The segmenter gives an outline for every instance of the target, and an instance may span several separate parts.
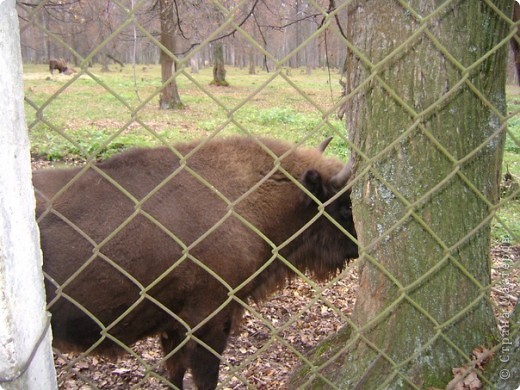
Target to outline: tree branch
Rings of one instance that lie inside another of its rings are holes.
[[[251,15],[254,15],[254,11],[256,7],[260,0],[255,0],[250,10],[246,15],[244,19],[238,24],[238,27],[241,27],[248,20]],[[235,28],[230,32],[222,35],[209,41],[209,43],[213,43],[233,35],[236,33],[237,29]],[[185,55],[185,54],[190,52],[194,47],[196,47],[202,43],[201,42],[199,42],[191,44],[189,48],[183,52],[179,53],[179,55]]]

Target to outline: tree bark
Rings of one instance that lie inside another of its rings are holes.
[[[352,4],[349,22],[350,40],[369,62],[351,52],[345,63],[345,106],[342,110],[347,116],[347,126],[355,150],[354,165],[355,176],[352,192],[353,209],[360,246],[360,286],[351,322],[335,336],[318,346],[310,358],[312,365],[303,366],[293,378],[293,386],[328,387],[334,385],[342,389],[403,388],[444,388],[453,377],[451,369],[467,363],[476,347],[490,348],[498,343],[498,331],[489,298],[490,280],[490,204],[496,204],[505,131],[505,73],[506,45],[494,48],[507,34],[509,27],[485,2],[453,2],[427,21],[414,17],[415,13],[425,18],[442,5],[443,1],[411,0],[407,10],[398,2],[360,0]],[[511,14],[512,1],[494,0],[495,5],[507,15]],[[427,29],[405,43],[425,23]],[[478,93],[494,106],[491,110]],[[461,64],[454,66],[451,55]]]
[[[249,59],[248,74],[251,75],[255,75],[256,73],[256,65],[254,49],[252,46],[250,49],[249,47]]]
[[[102,67],[101,71],[104,72],[110,72],[109,63],[109,58],[107,54],[106,55],[106,51],[105,53],[101,55],[101,61]]]
[[[193,57],[190,59],[191,73],[196,74],[200,73],[199,72],[199,68],[198,53],[197,55]]]
[[[184,107],[180,97],[175,79],[171,79],[176,66],[176,62],[172,54],[175,53],[175,33],[174,0],[159,0],[160,10],[161,30],[160,41],[166,50],[161,50],[160,56],[161,72],[163,87],[160,97],[159,105],[161,109],[179,109]]]
[[[248,70],[248,74],[251,75],[255,75],[256,73],[256,60],[255,49],[254,45],[250,44],[248,46],[248,64],[249,62]],[[256,38],[256,33],[255,35],[255,40]]]
[[[213,79],[210,85],[221,86],[229,86],[229,84],[225,78],[226,73],[225,66],[224,57],[223,42],[216,42],[214,48],[214,58],[213,75]]]
[[[486,376],[489,380],[490,384],[489,388],[496,390],[500,390],[517,389],[520,384],[520,306],[517,302],[513,311],[509,316],[509,324],[505,330],[501,340],[501,344],[495,353],[492,361],[486,368]]]
[[[298,47],[303,41],[302,32],[302,0],[295,0],[295,7],[294,12],[295,28],[294,47]],[[299,50],[295,53],[294,57],[294,68],[298,68],[302,66],[302,58],[303,50]]]

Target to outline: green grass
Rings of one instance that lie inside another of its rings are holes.
[[[26,98],[32,102],[25,107],[31,137],[33,153],[48,159],[86,158],[94,154],[102,158],[126,148],[138,145],[152,146],[165,142],[174,142],[203,137],[217,131],[227,134],[246,133],[272,136],[299,142],[311,132],[309,143],[317,144],[325,137],[334,133],[344,134],[344,125],[332,115],[324,122],[322,112],[328,111],[339,98],[339,86],[336,81],[332,92],[327,81],[328,73],[318,70],[311,76],[298,73],[291,80],[307,93],[311,102],[305,99],[279,75],[266,86],[265,82],[274,75],[263,72],[256,75],[248,75],[246,70],[229,69],[227,77],[232,86],[225,88],[208,86],[211,79],[211,69],[205,69],[196,75],[179,76],[178,81],[181,98],[187,108],[177,111],[162,111],[158,109],[160,81],[160,66],[147,66],[146,72],[141,65],[133,72],[132,67],[124,67],[121,72],[101,73],[97,68],[92,69],[93,77],[84,75],[72,82],[70,76],[50,76],[45,66],[29,65],[24,68]],[[122,134],[111,140],[118,131]],[[196,78],[196,83],[192,82],[189,77]],[[347,150],[343,144],[343,156]]]
[[[516,86],[507,86],[507,92],[508,112],[511,117],[508,122],[508,131],[505,142],[502,173],[508,171],[513,177],[516,182],[520,184],[520,87]],[[520,244],[520,193],[512,198],[510,193],[503,193],[502,195],[510,197],[502,200],[504,205],[497,211],[497,218],[493,221],[492,228],[492,235],[495,242]]]
[[[508,133],[506,139],[504,153],[504,162],[509,168],[510,172],[520,177],[520,162],[518,157],[520,156],[520,87],[510,87],[508,90],[508,111],[510,115],[515,113],[508,122]]]
[[[158,110],[159,90],[161,86],[159,66],[113,68],[114,72],[102,73],[99,67],[89,69],[93,76],[83,75],[75,80],[72,76],[50,75],[46,65],[27,65],[24,69],[25,94],[27,99],[26,112],[33,154],[49,160],[59,160],[96,158],[103,159],[122,150],[136,146],[151,146],[206,137],[216,132],[226,135],[250,133],[256,135],[266,135],[297,142],[303,141],[308,145],[317,145],[328,135],[337,135],[327,152],[346,160],[348,153],[346,145],[339,137],[345,134],[344,124],[335,117],[336,105],[340,98],[339,75],[334,70],[330,74],[324,70],[315,70],[311,76],[300,70],[292,70],[289,78],[296,88],[286,81],[283,76],[262,72],[249,76],[246,69],[228,68],[227,77],[231,87],[214,87],[209,85],[212,78],[211,69],[204,69],[198,74],[180,75],[177,81],[185,109],[176,111]],[[493,240],[500,242],[520,242],[520,204],[518,199],[511,199],[500,208],[493,223]],[[504,167],[518,180],[520,176],[520,114],[509,118],[504,154]],[[514,113],[520,110],[520,87],[507,86],[508,112]],[[306,98],[299,91],[304,91]]]

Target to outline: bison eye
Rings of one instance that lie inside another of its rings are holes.
[[[351,218],[352,216],[352,212],[351,208],[345,205],[342,205],[339,210],[340,217],[345,220],[347,220]]]

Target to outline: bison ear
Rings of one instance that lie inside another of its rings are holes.
[[[321,176],[319,172],[315,170],[311,169],[306,171],[303,175],[301,181],[304,186],[317,198],[321,201],[324,201],[325,190],[323,186],[323,181]],[[306,197],[309,201],[311,200],[307,197]]]

